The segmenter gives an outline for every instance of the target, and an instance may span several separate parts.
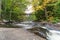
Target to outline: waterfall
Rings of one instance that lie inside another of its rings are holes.
[[[60,40],[60,31],[54,30],[49,30],[49,33],[47,33],[47,40]]]

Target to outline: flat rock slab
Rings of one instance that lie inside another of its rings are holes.
[[[44,39],[32,33],[31,33],[24,29],[18,28],[0,28],[0,40],[44,40]]]

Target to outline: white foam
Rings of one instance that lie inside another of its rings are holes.
[[[60,40],[60,31],[53,30],[49,30],[50,32],[51,33],[47,33],[47,37],[48,35],[47,39],[50,40]]]

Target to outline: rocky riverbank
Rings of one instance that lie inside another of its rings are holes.
[[[27,30],[19,28],[0,28],[0,40],[46,40],[44,39],[43,38],[36,35],[27,31]]]

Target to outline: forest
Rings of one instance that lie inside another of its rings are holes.
[[[25,21],[29,21],[27,20],[33,21],[37,22],[35,21],[39,22],[44,21],[55,23],[60,22],[60,0],[29,0],[31,1],[25,0],[1,0],[1,4],[0,7],[1,5],[0,12],[0,20],[10,20],[18,22]],[[32,12],[29,13],[28,11],[30,10]],[[24,11],[29,10],[26,12]],[[30,7],[30,9],[28,8]],[[27,15],[29,16],[26,16]],[[29,5],[30,5],[30,6],[29,6]]]

